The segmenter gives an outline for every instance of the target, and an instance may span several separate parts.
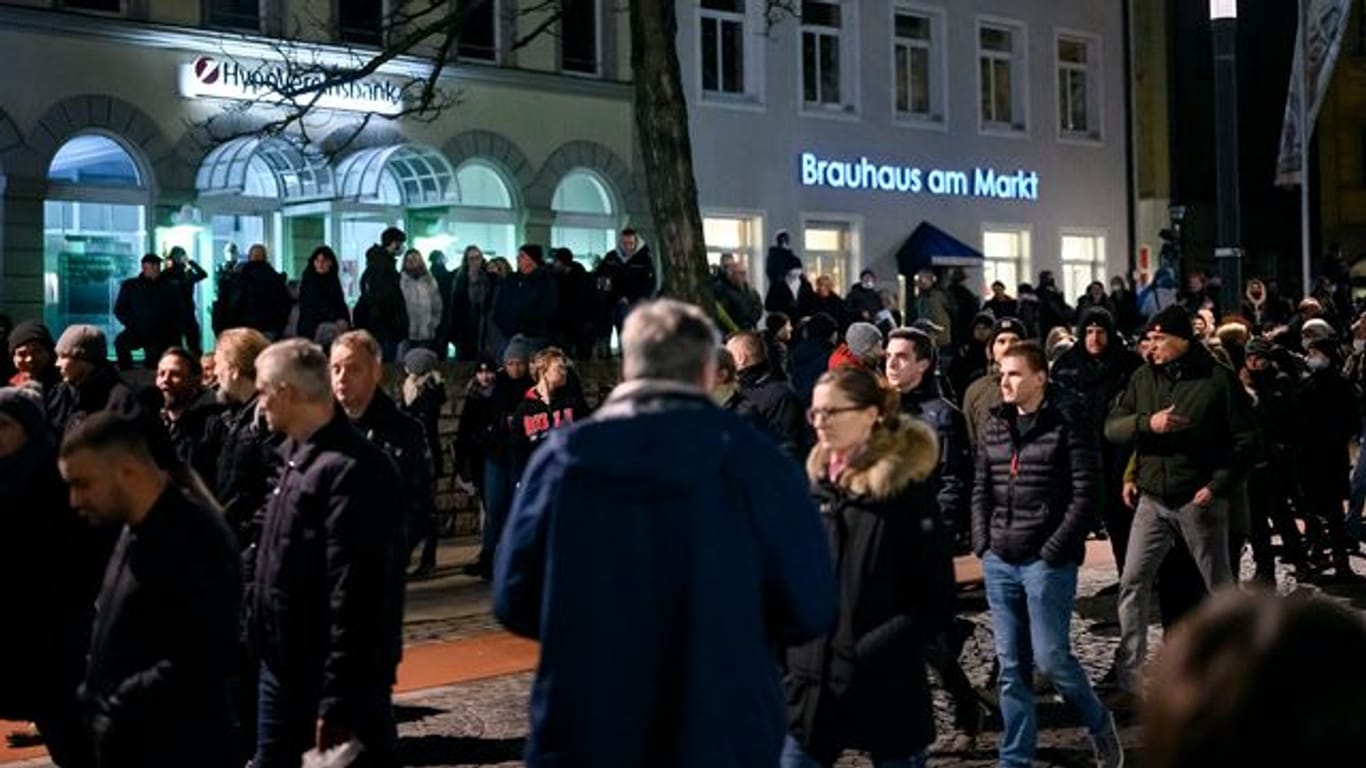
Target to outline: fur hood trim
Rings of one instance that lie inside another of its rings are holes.
[[[914,483],[924,482],[932,477],[938,466],[939,448],[936,434],[932,428],[907,415],[901,415],[891,428],[877,427],[865,450],[838,478],[836,485],[852,495],[883,500],[891,499]],[[829,452],[818,444],[810,453],[807,463],[807,473],[813,484],[825,480],[829,459]]]

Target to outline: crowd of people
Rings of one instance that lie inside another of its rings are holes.
[[[1223,311],[1202,278],[1171,298],[1095,284],[1071,307],[1047,272],[1012,298],[1000,284],[980,303],[960,273],[918,272],[909,324],[868,270],[842,299],[827,276],[810,282],[781,232],[765,264],[770,290],[760,300],[740,259],[721,259],[708,308],[654,299],[653,263],[629,229],[594,281],[563,251],[547,269],[536,246],[523,246],[515,273],[488,268],[473,245],[455,273],[437,272],[392,229],[368,255],[359,305],[347,309],[330,248],[314,251],[291,320],[285,283],[256,245],[216,313],[211,354],[191,353],[195,267],[150,256],[126,287],[116,361],[141,348],[155,364],[154,386],[139,390],[122,376],[99,327],[73,324],[56,337],[38,321],[0,326],[8,353],[0,416],[0,579],[47,585],[18,598],[32,632],[0,634],[4,657],[24,660],[0,692],[0,718],[33,721],[58,766],[297,766],[305,752],[362,748],[360,766],[398,764],[392,690],[400,657],[405,580],[433,573],[438,532],[433,478],[448,473],[471,481],[484,508],[481,554],[464,571],[494,583],[494,612],[508,629],[541,642],[527,752],[529,764],[830,766],[846,748],[869,752],[878,766],[923,766],[936,736],[929,675],[948,693],[964,747],[1000,712],[1002,766],[1030,765],[1036,751],[1035,690],[1046,683],[1074,708],[1103,767],[1125,764],[1114,715],[1146,707],[1154,719],[1195,730],[1188,700],[1145,687],[1150,598],[1156,594],[1164,628],[1196,614],[1153,674],[1211,674],[1177,641],[1246,617],[1211,595],[1237,582],[1245,545],[1251,547],[1255,582],[1274,582],[1278,557],[1303,581],[1353,582],[1366,496],[1366,460],[1351,470],[1349,445],[1362,436],[1366,325],[1330,288],[1290,308],[1263,281],[1249,281],[1246,305]],[[1070,626],[1087,538],[1106,538],[1114,554],[1121,640],[1109,675],[1092,682],[1071,649]],[[980,557],[996,650],[995,692],[975,689],[960,665],[953,556]],[[574,363],[601,346],[603,329],[620,334],[622,383],[592,409]],[[453,445],[444,445],[437,422],[450,395],[438,363],[449,344],[474,360]],[[1164,765],[1198,765],[1222,748],[1214,735],[1195,752],[1163,732]],[[382,387],[387,360],[400,359],[405,376],[392,395]],[[1315,609],[1282,615],[1347,631]],[[566,294],[583,299],[574,325],[561,312]],[[1268,639],[1228,653],[1272,653]]]

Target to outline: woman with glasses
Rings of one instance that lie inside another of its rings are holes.
[[[933,430],[899,412],[899,393],[875,372],[859,367],[844,367],[826,373],[818,380],[807,415],[818,440],[806,464],[811,487],[829,542],[840,594],[838,621],[825,636],[787,651],[787,683],[790,734],[782,758],[783,768],[830,767],[846,748],[869,752],[878,768],[921,768],[935,732],[923,652],[925,641],[953,620],[953,572],[932,483],[939,455]]]

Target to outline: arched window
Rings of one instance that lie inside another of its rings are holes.
[[[554,218],[552,233],[552,246],[569,248],[576,258],[591,269],[600,258],[615,247],[616,234],[619,218],[614,198],[606,184],[596,173],[583,169],[576,169],[565,176],[557,186],[552,199]]]
[[[44,321],[57,332],[71,324],[84,323],[102,327],[111,342],[121,327],[113,317],[113,306],[122,280],[138,275],[140,259],[147,247],[146,210],[151,197],[141,167],[122,143],[110,136],[91,133],[76,136],[61,146],[48,167],[48,194],[44,206]]]
[[[448,218],[437,227],[438,232],[427,238],[420,238],[417,247],[425,252],[435,248],[445,251],[449,265],[458,265],[465,246],[478,245],[488,259],[498,256],[514,260],[518,245],[516,240],[519,218],[509,186],[498,168],[484,161],[475,159],[464,162],[456,171],[457,204],[452,209]]]

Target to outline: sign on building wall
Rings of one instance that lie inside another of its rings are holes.
[[[383,78],[371,77],[327,87],[320,95],[311,92],[295,96],[303,89],[323,83],[325,75],[310,68],[241,60],[223,56],[201,55],[181,65],[179,84],[181,94],[188,98],[218,98],[274,104],[291,104],[293,98],[301,105],[312,105],[320,108],[360,112],[393,113],[401,109],[404,103],[403,88]]]
[[[838,189],[878,191],[916,195],[923,194],[948,197],[972,197],[1020,201],[1037,201],[1039,197],[1039,176],[1037,172],[1024,170],[1009,171],[984,167],[960,170],[874,163],[864,156],[854,160],[823,158],[813,153],[807,152],[800,155],[799,172],[802,185]]]

